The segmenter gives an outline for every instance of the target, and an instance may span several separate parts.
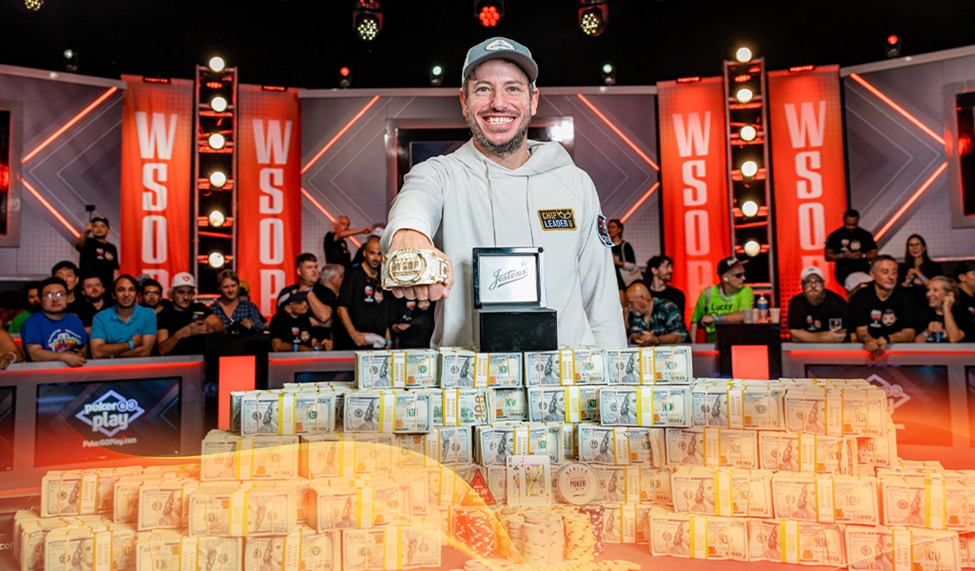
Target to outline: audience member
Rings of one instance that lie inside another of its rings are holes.
[[[68,297],[66,312],[73,314],[79,317],[85,326],[86,330],[90,331],[94,316],[97,310],[75,290],[79,282],[79,274],[77,266],[73,262],[67,261],[61,261],[52,268],[52,277],[58,277],[66,283]]]
[[[171,302],[163,297],[163,289],[161,284],[156,279],[148,278],[141,282],[141,293],[140,297],[142,306],[152,310],[157,314],[167,307],[171,306]]]
[[[959,289],[955,304],[969,313],[969,321],[975,322],[975,261],[965,261],[956,265],[955,274]],[[968,341],[975,342],[975,338]]]
[[[221,321],[226,329],[239,328],[260,331],[264,329],[264,319],[256,305],[246,299],[240,298],[240,281],[237,273],[229,269],[225,269],[219,273],[217,279],[220,296],[210,304],[209,308]]]
[[[834,271],[837,283],[844,284],[848,275],[854,272],[859,271],[866,273],[870,271],[870,261],[877,256],[877,246],[870,232],[858,226],[860,216],[858,210],[850,209],[844,213],[844,226],[831,233],[827,238],[825,249],[825,260],[836,262]]]
[[[24,322],[21,336],[24,348],[32,361],[60,361],[72,367],[78,367],[86,364],[85,352],[88,341],[88,335],[80,318],[76,315],[66,312],[69,294],[67,285],[63,279],[56,277],[45,279],[41,284],[41,312],[33,315]]]
[[[323,246],[326,264],[337,264],[341,265],[346,269],[352,268],[351,258],[348,246],[345,238],[358,234],[367,234],[373,229],[368,226],[362,228],[351,230],[349,229],[350,221],[347,216],[342,215],[335,219],[333,226],[333,231],[326,233]]]
[[[322,327],[329,329],[329,338],[331,338],[331,330],[334,326],[336,319],[336,315],[335,311],[338,301],[338,297],[341,291],[341,287],[344,280],[346,271],[345,267],[339,264],[326,264],[323,269],[320,281],[324,287],[321,290],[319,300],[325,305],[332,309],[330,319],[322,323]]]
[[[92,305],[97,312],[112,306],[115,303],[113,299],[105,296],[106,289],[100,277],[96,275],[84,276],[81,281],[82,291],[85,300]]]
[[[116,247],[106,240],[109,233],[109,224],[107,219],[103,217],[96,217],[86,224],[82,233],[77,239],[75,246],[80,253],[80,261],[79,265],[82,275],[95,275],[100,276],[103,286],[107,287],[113,284],[119,275],[119,261]]]
[[[364,254],[365,250],[364,245],[358,249],[352,259],[352,268],[362,264],[364,260]],[[368,235],[377,237],[381,239],[385,228],[382,224],[376,224],[368,234]]]
[[[180,272],[173,277],[170,293],[172,305],[162,310],[157,316],[158,329],[157,334],[158,350],[161,355],[190,355],[203,354],[205,350],[205,334],[224,332],[224,324],[206,305],[196,302],[197,286],[195,278],[190,273]]]
[[[608,222],[607,231],[613,243],[612,250],[613,261],[615,266],[618,287],[625,302],[625,291],[629,285],[643,277],[637,266],[635,254],[631,245],[623,240],[624,224],[618,219],[613,219]]]
[[[428,300],[410,300],[404,298],[391,300],[398,316],[391,327],[393,332],[397,333],[397,347],[402,349],[415,348],[430,348],[430,343],[435,325],[435,313],[436,303]]]
[[[322,301],[323,298],[327,299],[329,295],[328,289],[319,282],[320,274],[316,256],[310,253],[303,253],[296,257],[295,265],[298,279],[297,283],[287,288],[296,287],[308,293],[307,302],[313,315],[319,323],[324,323],[332,319],[333,307]]]
[[[703,325],[706,333],[705,343],[717,343],[717,323],[744,323],[744,310],[753,308],[755,301],[752,289],[745,285],[745,276],[744,263],[732,256],[720,261],[717,267],[717,273],[721,280],[718,284],[705,289],[698,298],[691,320],[690,341],[695,343],[698,326]]]
[[[97,313],[93,322],[90,341],[92,357],[96,359],[116,357],[123,358],[149,356],[155,344],[157,333],[157,316],[152,310],[138,305],[139,285],[135,278],[129,275],[123,275],[115,280],[113,291],[115,305]]]
[[[686,310],[686,298],[684,292],[670,285],[673,275],[673,260],[665,255],[658,255],[648,259],[645,275],[645,283],[654,298],[661,299],[666,299],[674,303],[683,316]]]
[[[8,332],[0,328],[0,370],[5,370],[12,364],[24,361],[24,356],[11,336]]]
[[[330,349],[330,341],[326,340],[324,346],[315,334],[315,327],[317,323],[310,314],[307,298],[309,292],[298,287],[289,287],[280,293],[277,303],[277,311],[271,320],[269,328],[273,351],[279,352],[318,351],[322,349]]]
[[[16,315],[10,323],[8,330],[10,334],[20,334],[23,322],[33,314],[40,312],[40,305],[39,282],[29,282],[24,288],[24,292],[26,297],[27,305],[26,309],[20,313]]]
[[[338,301],[337,309],[342,327],[333,327],[333,334],[336,338],[337,348],[348,349],[377,345],[367,337],[377,336],[386,340],[386,346],[391,344],[389,327],[394,297],[386,295],[381,286],[380,269],[382,261],[379,238],[371,237],[363,246],[364,262],[350,271],[344,280]]]
[[[902,281],[901,285],[906,288],[915,300],[919,307],[927,306],[927,283],[931,278],[944,275],[940,264],[930,259],[925,240],[919,234],[913,234],[907,239],[904,263],[900,265],[899,272]]]
[[[850,302],[856,322],[858,339],[863,342],[863,348],[875,356],[882,355],[891,343],[912,342],[915,336],[916,311],[911,299],[905,289],[899,286],[898,277],[898,265],[895,259],[888,255],[879,255],[873,261],[871,273],[874,279],[873,285],[865,287],[854,295]]]
[[[847,293],[846,299],[848,303],[855,294],[864,288],[874,283],[874,280],[869,273],[856,271],[848,275],[844,283],[844,288]]]
[[[644,347],[665,344],[687,343],[689,339],[682,314],[675,303],[663,298],[654,298],[644,283],[638,281],[630,285],[625,292],[628,304],[627,319],[629,343]]]
[[[801,271],[802,293],[795,296],[790,300],[788,308],[788,326],[793,343],[837,343],[850,341],[851,337],[850,332],[855,330],[853,314],[846,301],[839,295],[825,288],[825,277],[821,269],[815,266],[809,266]]]
[[[18,290],[8,290],[0,292],[0,329],[8,329],[15,319],[19,318],[21,322],[27,318],[21,316],[26,313],[28,318],[30,314],[28,310],[27,299],[23,292]]]
[[[957,305],[956,301],[959,290],[957,283],[953,279],[943,276],[936,276],[927,280],[927,307],[921,309],[917,325],[917,329],[926,328],[916,335],[915,342],[920,343],[949,343],[970,342],[975,338],[975,325],[968,319],[970,315],[967,310]]]

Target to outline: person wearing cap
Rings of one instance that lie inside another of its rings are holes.
[[[196,355],[205,353],[205,334],[223,332],[225,328],[223,323],[206,305],[196,302],[197,286],[195,278],[189,273],[181,272],[173,276],[170,293],[171,305],[163,309],[157,316],[158,329],[157,334],[158,352],[162,355]]]
[[[801,281],[802,293],[795,295],[788,303],[788,326],[792,341],[798,343],[837,343],[851,341],[850,331],[854,331],[854,321],[851,309],[842,297],[826,288],[824,272],[816,266],[808,266],[801,271]]]
[[[86,224],[83,231],[76,240],[75,247],[80,253],[80,259],[79,266],[81,275],[96,275],[101,278],[103,287],[107,288],[113,285],[119,276],[119,261],[116,246],[108,242],[109,223],[106,217],[96,217]]]
[[[858,226],[860,214],[856,209],[848,209],[844,214],[844,226],[828,235],[825,247],[825,260],[835,262],[834,273],[838,283],[844,283],[849,274],[857,271],[870,272],[870,263],[878,254],[878,247],[870,232]]]
[[[346,238],[358,234],[369,234],[373,227],[367,226],[357,229],[349,229],[350,221],[348,216],[342,215],[336,218],[333,223],[333,231],[326,233],[323,244],[325,259],[324,263],[329,264],[340,264],[347,270],[351,268],[352,263]]]
[[[898,284],[898,264],[894,258],[888,255],[879,255],[873,261],[871,272],[874,282],[857,292],[850,301],[857,327],[858,340],[863,341],[863,348],[875,357],[884,354],[891,343],[909,343],[914,341],[915,337],[916,310],[914,301],[905,289]]]
[[[975,323],[975,261],[968,260],[960,263],[956,267],[954,274],[959,288],[958,294],[956,297],[955,305],[969,313],[969,320]],[[975,338],[968,341],[975,342]]]
[[[855,294],[868,285],[873,283],[874,280],[869,273],[861,272],[857,271],[848,275],[844,283],[844,288],[847,292],[846,299],[848,303],[851,300]]]
[[[307,300],[308,292],[298,287],[292,287],[282,290],[278,297],[277,306],[278,310],[270,322],[269,329],[273,351],[278,352],[316,351],[331,349],[331,341],[325,340],[324,344],[314,335],[318,322],[312,318]]]
[[[415,166],[405,177],[403,188],[394,200],[382,240],[382,252],[388,255],[407,249],[430,250],[453,265],[446,280],[429,285],[390,288],[395,297],[445,302],[438,304],[431,347],[477,344],[472,281],[472,249],[476,247],[543,247],[547,306],[557,311],[559,344],[625,348],[626,336],[611,250],[613,245],[595,188],[589,176],[576,166],[560,143],[528,141],[527,129],[538,108],[539,92],[535,86],[539,68],[526,47],[510,39],[493,37],[469,49],[462,73],[461,110],[474,137],[454,153],[429,159]]]
[[[700,294],[692,314],[690,335],[691,343],[696,342],[696,335],[699,325],[705,328],[705,343],[717,343],[717,323],[744,323],[744,310],[753,308],[755,303],[753,290],[745,284],[744,262],[732,256],[718,262],[717,273],[720,279],[719,283],[706,289]]]

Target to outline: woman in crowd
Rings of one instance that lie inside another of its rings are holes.
[[[932,277],[944,275],[940,264],[931,260],[927,251],[926,241],[919,234],[912,234],[908,239],[906,245],[905,262],[900,265],[899,274],[902,286],[907,288],[920,307],[926,306],[925,299],[928,283]]]
[[[642,279],[642,275],[637,266],[635,254],[631,246],[623,240],[624,224],[618,219],[613,219],[608,222],[607,231],[613,243],[612,252],[614,264],[616,268],[616,275],[622,306],[626,308],[625,289],[634,282]]]
[[[218,276],[218,284],[220,295],[208,308],[223,322],[226,330],[230,331],[235,324],[248,330],[262,331],[265,325],[263,317],[256,305],[248,300],[240,297],[240,281],[238,275],[232,270],[227,269],[220,272]]]
[[[973,327],[967,311],[955,304],[959,290],[957,284],[953,279],[942,276],[931,277],[927,282],[927,307],[921,310],[917,325],[919,332],[914,339],[916,343],[934,342],[946,343],[971,342],[975,337],[972,331]]]

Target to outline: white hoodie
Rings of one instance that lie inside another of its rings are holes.
[[[594,344],[606,348],[625,348],[626,338],[609,237],[600,228],[601,213],[598,196],[590,177],[575,165],[561,144],[529,141],[530,159],[514,171],[497,164],[480,152],[471,141],[452,154],[429,159],[415,166],[406,176],[403,188],[392,204],[388,224],[380,244],[385,254],[395,233],[403,228],[422,232],[452,260],[455,280],[450,297],[437,305],[432,347],[478,345],[477,317],[473,302],[472,269],[472,249],[476,247],[544,247],[547,307],[557,311],[559,344]],[[539,211],[572,209],[575,229],[544,230]]]

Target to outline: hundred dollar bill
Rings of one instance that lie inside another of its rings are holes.
[[[779,472],[773,477],[773,490],[775,513],[777,518],[845,524],[876,525],[879,521],[877,482],[875,478],[862,476],[843,476],[823,474]]]
[[[698,559],[749,561],[747,520],[726,517],[668,513],[664,508],[653,506],[650,511],[651,539],[650,543],[652,556],[668,555],[677,557]]]
[[[612,385],[630,385],[653,384],[654,374],[653,348],[631,348],[619,350],[606,350],[606,356],[607,384]]]
[[[169,530],[139,533],[133,549],[135,565],[129,568],[138,571],[231,571],[242,569],[243,562],[242,542],[241,538],[196,537],[185,537],[175,531]]]
[[[842,567],[845,563],[843,532],[838,524],[807,522],[792,520],[780,520],[777,525],[769,529],[769,536],[766,540],[765,559],[769,561],[804,565]],[[768,543],[775,543],[773,547]],[[753,523],[760,520],[751,520]]]
[[[771,471],[724,468],[680,467],[675,469],[671,478],[675,511],[707,515],[742,517],[772,517]]]
[[[477,452],[476,459],[478,463],[486,466],[493,465],[506,465],[508,456],[519,455],[542,455],[557,454],[555,450],[550,451],[550,442],[552,448],[559,448],[557,437],[550,433],[548,426],[540,424],[517,424],[508,426],[476,427],[476,434]]]
[[[181,529],[183,525],[184,503],[190,493],[199,486],[199,482],[194,480],[165,480],[152,483],[146,483],[139,489],[138,526],[139,531],[149,531],[157,529]]]
[[[426,349],[411,349],[406,351],[406,373],[405,388],[415,389],[424,388],[433,388],[439,386],[440,375],[439,370],[440,357],[437,351]]]
[[[858,475],[856,438],[850,437],[838,437],[765,431],[757,432],[759,441],[759,456],[762,469],[793,472],[829,473],[843,475]]]
[[[243,437],[229,432],[218,430],[211,430],[201,444],[201,481],[228,480],[264,480],[295,479],[298,474],[298,436],[269,436]]]
[[[312,484],[308,497],[309,505],[309,525],[319,532],[340,529],[361,529],[373,527],[374,523],[375,507],[373,490],[369,487],[335,486]]]
[[[663,506],[673,506],[674,502],[672,491],[672,474],[676,467],[663,466],[658,468],[646,466],[641,466],[641,483],[640,502],[646,504],[655,504]]]
[[[375,389],[406,388],[406,354],[401,352],[387,351],[355,351],[355,370],[356,388],[362,390]]]
[[[357,529],[355,530],[343,530],[342,537],[343,567],[345,571],[385,571],[386,553],[386,529]]]
[[[758,432],[747,430],[696,427],[691,428],[666,428],[667,456],[667,463],[675,465],[741,468],[754,469],[760,468],[758,453]]]
[[[441,464],[447,466],[470,464],[474,461],[472,438],[472,427],[462,426],[458,427],[442,427],[430,432],[427,436],[427,455],[435,459]]]
[[[691,354],[691,348],[687,346],[659,346],[653,348],[654,360],[654,384],[690,384],[693,379],[693,368]]]
[[[857,437],[857,461],[860,466],[875,467],[892,467],[897,459],[896,429],[893,422],[889,422],[884,435],[877,437]]]
[[[602,385],[607,383],[606,372],[606,351],[598,347],[586,346],[568,346],[555,351],[531,352],[525,354],[525,384],[529,387],[584,385]]]
[[[472,351],[448,348],[441,350],[441,387],[446,388],[478,388],[501,387],[519,387],[523,385],[522,374],[522,362],[523,358],[521,353],[476,353]]]
[[[920,571],[931,571],[945,569],[958,569],[964,567],[965,555],[960,552],[960,545],[958,533],[951,531],[914,529],[880,526],[851,526],[846,527],[844,531],[846,549],[849,556],[849,570],[854,571],[882,571],[900,569],[910,569]]]
[[[256,537],[244,539],[244,550],[243,571],[327,571],[341,568],[340,532],[336,531],[316,532],[308,526],[301,526],[290,534],[282,537]]]
[[[387,556],[387,568],[398,570],[426,568],[441,568],[441,551],[440,530],[433,524],[424,524],[418,522],[411,525],[396,526],[387,530],[386,535],[387,551],[392,557]]]
[[[440,387],[445,388],[473,388],[477,353],[471,350],[455,348],[440,348]]]
[[[702,383],[695,385],[691,392],[692,425],[725,428],[779,430],[785,429],[783,413],[785,386],[770,382],[759,385],[737,385]]]
[[[598,479],[598,486],[594,502],[627,503],[638,504],[641,500],[641,489],[642,479],[644,475],[643,470],[649,468],[644,466],[594,466]]]
[[[576,425],[568,423],[546,423],[550,435],[555,446],[560,446],[561,450],[560,457],[565,460],[571,460],[577,458],[575,435],[576,429]],[[553,460],[553,463],[560,463],[559,461]]]
[[[375,515],[373,523],[374,527],[393,525],[408,524],[412,519],[413,514],[411,497],[412,491],[411,486],[407,484],[399,484],[390,480],[386,482],[374,481],[371,485]]]
[[[578,428],[579,461],[597,464],[614,465],[649,464],[655,466],[663,466],[665,459],[665,437],[663,429],[647,428],[604,427],[596,425],[580,424]]]
[[[189,511],[188,534],[193,537],[208,536],[229,537],[284,535],[288,533],[296,526],[297,509],[294,484],[244,483],[239,486],[228,483],[197,488],[189,496]]]
[[[786,425],[788,431],[835,436],[882,436],[890,419],[887,407],[887,398],[885,393],[877,388],[864,389],[801,386],[788,389],[784,398]]]
[[[488,389],[488,420],[491,425],[500,422],[528,421],[527,392],[521,387],[502,387],[498,388]]]
[[[440,416],[441,422],[438,426],[468,426],[483,425],[488,423],[488,394],[491,389],[442,389],[442,393],[436,396],[441,397]]]
[[[605,426],[642,426],[647,427],[690,426],[690,386],[625,387],[603,387],[599,392],[599,408],[601,424]]]
[[[581,387],[532,387],[527,389],[528,416],[530,422],[560,422],[577,423],[581,421]]]
[[[135,543],[136,534],[134,529],[128,526],[120,525],[110,531],[104,528],[99,529],[85,528],[62,528],[51,530],[44,538],[44,569],[48,571],[67,569],[107,569],[118,568],[125,569],[135,567],[131,556]],[[113,549],[118,549],[118,553],[113,553]],[[124,567],[112,567],[117,564]]]
[[[906,474],[902,476],[887,475],[880,478],[880,482],[883,511],[883,524],[888,525],[903,525],[936,529],[946,529],[948,522],[948,489],[961,487],[962,493],[955,511],[967,512],[967,496],[965,484],[956,481],[946,480],[942,474],[932,474],[926,475]]]

